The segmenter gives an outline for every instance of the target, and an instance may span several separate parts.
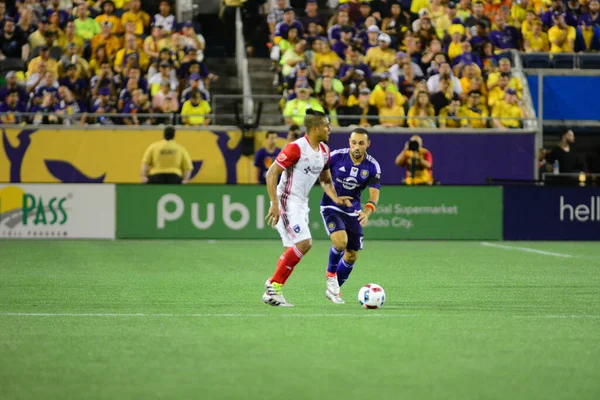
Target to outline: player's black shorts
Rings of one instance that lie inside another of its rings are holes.
[[[153,174],[148,177],[148,184],[182,184],[182,177],[176,174],[172,173],[160,173],[158,174]]]
[[[328,208],[321,208],[321,214],[327,231],[329,235],[337,231],[343,230],[347,232],[348,242],[346,248],[350,250],[362,250],[363,244],[363,230],[358,220],[358,216],[353,216]]]

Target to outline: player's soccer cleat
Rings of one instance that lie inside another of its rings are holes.
[[[285,298],[282,293],[283,284],[278,283],[274,282],[270,282],[270,279],[268,279],[265,284],[266,291],[263,295],[262,300],[264,303],[272,306],[285,307],[294,307],[293,304],[289,303]]]
[[[327,280],[327,284],[326,297],[330,300],[335,304],[345,304],[344,300],[340,297],[340,289],[336,274],[330,277],[328,273]]]

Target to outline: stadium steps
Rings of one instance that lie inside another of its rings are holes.
[[[206,63],[209,70],[219,76],[219,80],[211,83],[210,91],[212,99],[211,105],[213,109],[213,113],[216,114],[216,123],[219,125],[235,125],[236,123],[234,116],[223,116],[223,114],[234,114],[234,104],[236,99],[215,98],[215,95],[241,95],[241,89],[237,75],[236,58],[207,58]]]
[[[269,95],[278,96],[279,94],[276,88],[272,86],[274,73],[269,70],[271,64],[271,60],[267,58],[248,58],[249,74],[251,78],[252,95]],[[263,101],[262,115],[260,125],[279,125],[283,124],[283,120],[281,116],[281,110],[279,107],[279,102],[277,98],[267,99],[256,98],[255,101],[256,106],[259,101]]]

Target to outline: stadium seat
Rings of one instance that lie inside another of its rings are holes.
[[[554,54],[552,58],[552,63],[554,68],[565,69],[572,69],[576,67],[576,57],[572,54]]]
[[[580,68],[583,69],[591,69],[600,70],[600,54],[581,54],[579,56]]]
[[[528,54],[524,53],[522,56],[524,68],[552,68],[549,54]]]

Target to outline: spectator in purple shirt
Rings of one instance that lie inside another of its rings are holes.
[[[332,46],[332,49],[342,60],[346,61],[346,49],[350,46],[352,42],[352,38],[354,29],[350,25],[346,25],[341,27],[340,40],[336,41]]]
[[[354,47],[349,47],[346,52],[348,63],[342,64],[338,74],[339,78],[345,85],[350,83],[357,70],[362,72],[362,76],[370,85],[372,77],[372,72],[367,64],[361,62],[361,53],[359,49]]]
[[[552,0],[551,6],[549,10],[545,12],[541,15],[541,20],[543,24],[546,28],[551,28],[554,24],[554,15],[557,11],[560,15],[565,12],[565,8],[563,4],[562,0]]]
[[[284,10],[283,21],[277,24],[275,28],[274,36],[282,38],[286,37],[288,30],[294,27],[298,29],[299,36],[303,36],[303,27],[300,21],[295,19],[295,10],[291,7],[286,7]]]
[[[505,18],[501,15],[497,15],[495,19],[496,29],[491,31],[489,35],[489,40],[494,46],[496,50],[521,49],[521,39],[519,31],[514,27],[507,24]]]
[[[340,7],[337,17],[337,24],[336,24],[329,28],[328,33],[328,39],[333,43],[338,40],[340,40],[341,27],[345,25],[351,25],[350,19],[348,11],[348,8],[344,8]]]
[[[29,98],[27,91],[19,85],[17,80],[15,71],[11,71],[6,74],[6,86],[0,88],[0,99],[5,99],[9,91],[14,89],[18,91],[19,96],[19,100],[24,103],[28,103],[27,102]]]
[[[57,98],[58,90],[59,86],[55,76],[52,71],[47,71],[44,76],[42,82],[36,87],[35,92],[33,98],[33,103],[37,105],[41,104],[43,96],[49,92]]]
[[[305,9],[306,15],[302,18],[302,22],[304,30],[308,32],[310,23],[316,23],[318,30],[318,34],[323,34],[325,30],[326,25],[323,19],[319,16],[318,11],[318,5],[316,0],[307,0]]]
[[[591,0],[588,5],[588,12],[583,13],[579,18],[578,25],[593,26],[600,26],[600,2],[597,0]]]
[[[479,55],[473,51],[471,43],[465,39],[461,45],[463,53],[459,56],[455,57],[452,63],[452,68],[461,63],[465,65],[471,63],[475,63],[482,69],[482,63]]]
[[[255,155],[254,161],[254,165],[257,169],[257,179],[260,184],[266,184],[266,173],[282,149],[276,146],[276,140],[278,136],[277,132],[269,131],[266,134],[265,147],[260,148]]]
[[[25,106],[19,99],[19,92],[15,89],[10,89],[5,98],[5,102],[0,105],[0,121],[4,124],[15,124],[20,123],[24,118],[20,116],[15,116],[14,113],[22,113],[27,111]]]
[[[68,88],[73,92],[76,98],[80,100],[87,98],[88,92],[88,80],[82,78],[78,76],[76,64],[69,64],[66,69],[66,76],[60,80],[60,85],[66,86]]]

